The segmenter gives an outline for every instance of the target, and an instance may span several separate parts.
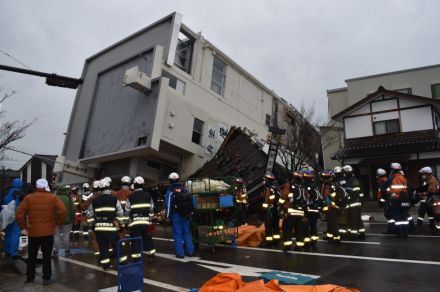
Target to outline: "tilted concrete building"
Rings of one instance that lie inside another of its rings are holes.
[[[245,128],[265,140],[270,125],[284,127],[296,111],[292,106],[273,92],[207,40],[199,33],[195,33],[181,22],[182,15],[173,13],[96,54],[86,60],[82,74],[83,84],[79,87],[73,107],[62,153],[56,165],[59,175],[57,181],[61,183],[74,183],[105,176],[116,177],[142,175],[150,182],[163,181],[171,171],[177,171],[184,177],[190,175],[214,155],[231,126]]]

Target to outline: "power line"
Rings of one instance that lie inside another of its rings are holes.
[[[23,66],[28,69],[32,69],[31,68],[27,66],[22,62],[12,56],[4,51],[0,49],[0,53],[1,52],[8,57],[15,61]]]

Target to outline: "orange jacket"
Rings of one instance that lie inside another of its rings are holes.
[[[430,194],[428,195],[437,194],[438,190],[439,183],[437,179],[432,175],[428,175],[430,176],[427,176],[426,181],[428,187],[427,189],[427,193]]]
[[[380,187],[387,181],[387,177],[385,176],[381,176],[377,178],[377,184],[378,188],[377,193],[377,200],[379,201],[382,197],[383,195]]]
[[[133,192],[127,188],[121,188],[120,190],[115,193],[115,195],[120,202],[121,204],[125,204],[127,199]],[[113,196],[113,191],[112,194]]]
[[[390,192],[391,198],[395,198],[396,199],[400,198],[400,195],[407,192],[407,181],[404,176],[400,173],[395,173],[394,175],[393,173],[393,178],[389,187],[387,190]]]
[[[28,229],[28,237],[41,237],[54,235],[55,227],[57,225],[63,225],[66,217],[66,209],[62,201],[54,194],[40,190],[39,190],[26,196],[19,206],[16,211],[16,220],[21,229]]]

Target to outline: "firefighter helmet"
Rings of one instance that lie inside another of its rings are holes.
[[[138,177],[134,178],[133,183],[136,185],[143,185],[144,183],[144,179],[140,176],[136,176]]]
[[[325,170],[321,172],[320,175],[322,178],[329,178],[333,176],[333,175],[332,171],[328,170]]]
[[[99,188],[102,189],[109,188],[110,186],[110,181],[106,178],[105,178],[99,181]]]
[[[303,173],[299,171],[294,171],[293,174],[294,177],[300,179],[304,178],[303,177]]]
[[[392,164],[391,162],[391,166],[390,164],[391,169],[399,171],[402,170],[402,167],[400,163],[394,162]]]
[[[168,179],[171,180],[178,180],[180,178],[178,174],[175,172],[173,172],[169,174]]]
[[[304,178],[313,178],[314,176],[314,171],[309,169],[309,170],[304,171],[304,175],[303,173]]]
[[[380,168],[379,167],[376,171],[376,175],[379,176],[384,176],[386,175],[386,171],[384,169]]]
[[[99,187],[99,181],[97,180],[95,180],[92,184],[93,189],[98,189]]]
[[[352,166],[348,165],[347,165],[343,166],[343,168],[344,172],[349,173],[353,172],[353,170]]]
[[[84,183],[82,186],[83,189],[89,189],[90,187],[91,186],[87,183]]]
[[[123,176],[121,180],[121,182],[124,184],[128,184],[128,186],[131,182],[131,178],[128,176]]]
[[[335,166],[333,169],[333,173],[336,174],[341,173],[342,172],[342,168],[339,166]]]
[[[420,174],[432,174],[432,168],[428,166],[421,168],[419,171]]]

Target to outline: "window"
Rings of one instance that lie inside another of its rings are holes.
[[[194,39],[192,38],[188,35],[181,31],[179,34],[176,50],[175,58],[174,63],[175,65],[184,71],[188,73],[191,73],[192,51],[193,51],[194,43]]]
[[[137,142],[137,146],[142,146],[147,144],[147,136],[142,136],[144,137],[139,137]]]
[[[162,76],[169,78],[169,86],[179,92],[183,94],[184,94],[185,88],[185,83],[170,73],[164,70],[162,72]]]
[[[268,114],[266,114],[266,125],[270,127],[271,125],[271,116]]]
[[[217,93],[218,94],[223,96],[225,84],[226,72],[226,64],[216,57],[214,56],[212,75],[211,84],[211,89]]]
[[[203,126],[204,122],[196,118],[194,120],[192,136],[192,142],[200,145],[202,136]]]
[[[432,97],[433,98],[440,98],[440,83],[435,84],[431,85]]]
[[[384,121],[376,122],[373,123],[374,127],[374,133],[375,135],[388,134],[395,133],[399,133],[400,131],[399,119],[394,119],[392,120],[388,120]]]

